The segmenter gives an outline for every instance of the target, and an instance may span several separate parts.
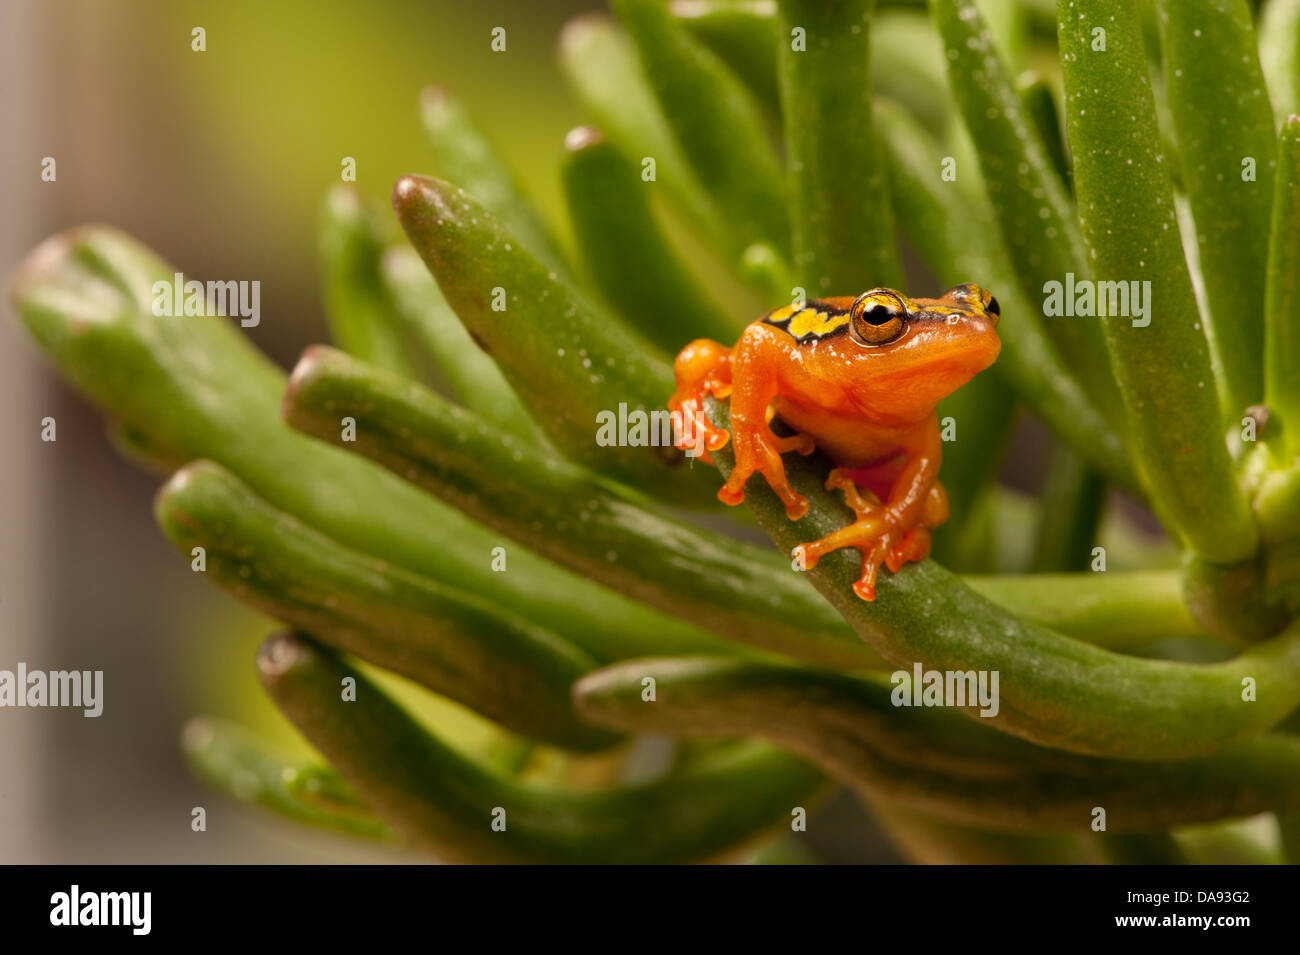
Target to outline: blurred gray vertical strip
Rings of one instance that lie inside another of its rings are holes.
[[[39,434],[42,382],[37,352],[18,324],[6,297],[0,313],[0,669],[13,669],[20,660],[39,665],[40,611],[51,574],[41,533],[45,504],[41,491],[44,462]],[[41,99],[38,38],[39,0],[8,0],[0,3],[0,141],[0,206],[5,212],[0,234],[0,273],[7,276],[25,251],[24,247],[50,217],[41,215],[41,186],[53,190],[57,185],[40,182],[41,143],[39,110]],[[0,709],[0,863],[37,862],[48,857],[42,806],[47,764],[41,739],[48,721],[38,718],[41,711]]]

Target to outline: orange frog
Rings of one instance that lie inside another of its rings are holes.
[[[842,490],[857,520],[822,539],[796,548],[792,556],[810,570],[824,554],[845,547],[857,547],[863,556],[861,577],[853,589],[863,600],[874,600],[876,575],[882,562],[893,572],[929,555],[931,531],[948,517],[947,497],[937,479],[941,458],[941,441],[935,411],[936,404],[995,361],[1001,346],[995,330],[1000,313],[996,299],[975,284],[963,284],[934,299],[913,299],[880,287],[857,296],[814,300],[773,310],[748,326],[733,349],[702,338],[685,347],[675,361],[676,389],[668,407],[682,416],[681,443],[712,451],[726,446],[729,432],[713,427],[702,412],[704,394],[731,399],[730,418],[736,465],[717,496],[729,506],[741,503],[747,478],[759,471],[781,500],[791,521],[802,518],[809,502],[789,486],[780,454],[796,450],[805,455],[819,447],[835,464],[825,488]],[[768,424],[776,413],[798,433],[778,438]]]

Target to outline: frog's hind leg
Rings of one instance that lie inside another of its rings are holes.
[[[876,494],[855,482],[853,473],[843,469],[834,469],[826,481],[827,490],[842,490],[856,518],[854,522],[818,540],[796,547],[791,554],[805,570],[815,567],[820,558],[833,551],[848,547],[855,547],[862,553],[861,575],[852,588],[860,598],[871,602],[875,597],[875,585],[882,563],[895,573],[909,562],[922,560],[929,554],[931,543],[931,528],[943,523],[948,514],[946,493],[936,481],[926,498],[917,521],[911,528],[902,528],[887,518],[885,509]]]
[[[725,446],[730,436],[727,430],[714,427],[704,413],[703,400],[706,394],[719,398],[728,398],[732,389],[731,356],[732,350],[714,341],[699,338],[686,346],[678,355],[674,363],[676,389],[668,404],[669,411],[678,416],[677,447],[700,457],[707,463],[713,463],[709,453]]]

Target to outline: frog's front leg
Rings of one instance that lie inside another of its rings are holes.
[[[937,479],[941,455],[941,446],[937,425],[932,420],[914,434],[902,452],[906,458],[906,464],[895,480],[885,504],[869,491],[864,494],[847,471],[838,468],[828,477],[827,488],[843,490],[856,518],[854,522],[816,541],[794,548],[793,557],[806,569],[811,569],[825,553],[846,547],[856,547],[862,554],[862,575],[854,585],[854,592],[864,600],[874,600],[876,579],[882,563],[896,573],[906,562],[923,560],[930,551],[930,529],[943,523],[948,515],[946,494]]]
[[[703,407],[705,394],[724,399],[730,395],[732,386],[732,350],[714,341],[698,338],[681,351],[674,362],[676,389],[668,404],[669,411],[679,416],[678,448],[692,451],[707,463],[712,463],[709,451],[720,450],[727,442],[730,434],[724,429],[715,428],[708,420]]]
[[[778,437],[768,423],[771,418],[771,404],[780,389],[780,365],[785,355],[773,345],[772,337],[786,334],[764,325],[751,325],[740,338],[732,355],[733,386],[731,396],[731,438],[737,461],[717,497],[725,504],[738,504],[745,499],[745,483],[755,471],[762,475],[785,507],[786,516],[794,522],[808,513],[808,499],[794,490],[785,476],[785,465],[781,463],[781,455],[789,451],[812,454],[813,440],[806,435],[798,434],[785,438]]]

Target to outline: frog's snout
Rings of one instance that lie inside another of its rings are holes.
[[[1000,321],[1001,309],[1000,304],[993,294],[976,283],[968,282],[953,287],[946,292],[940,301],[946,300],[964,308],[970,315],[980,315],[988,319],[994,329]]]
[[[991,296],[984,308],[985,314],[989,319],[994,329],[998,326],[1001,314],[1001,308],[996,297]]]

